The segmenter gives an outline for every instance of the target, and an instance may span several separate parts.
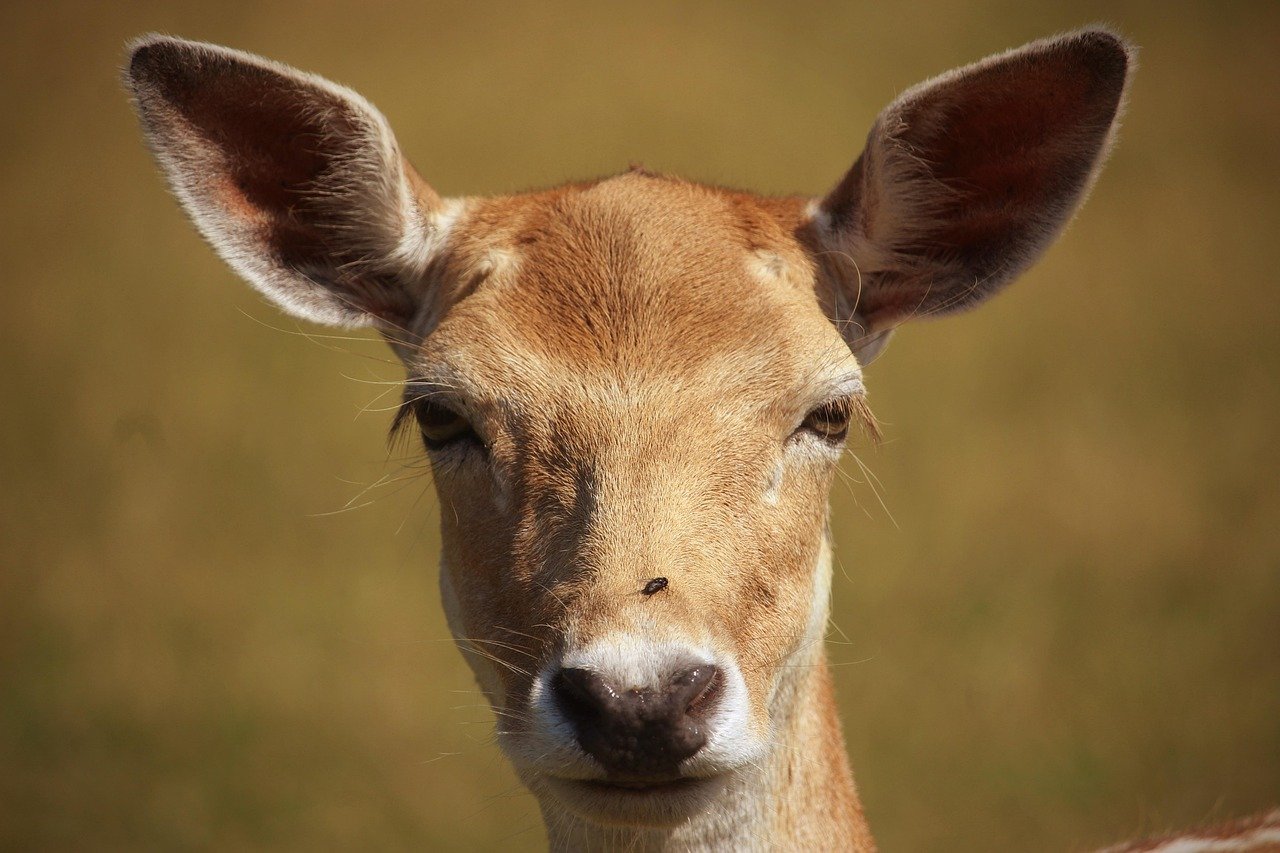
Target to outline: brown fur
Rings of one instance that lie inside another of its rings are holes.
[[[662,616],[695,636],[737,637],[745,669],[755,672],[762,715],[772,661],[785,659],[800,638],[808,605],[801,580],[788,578],[783,566],[807,575],[816,557],[831,470],[826,464],[800,470],[781,507],[751,510],[770,472],[768,447],[780,445],[824,389],[814,379],[849,357],[831,324],[801,286],[771,287],[750,272],[751,251],[763,247],[807,272],[811,268],[791,237],[761,211],[712,189],[632,172],[604,181],[520,197],[481,202],[456,240],[454,253],[441,271],[442,280],[462,281],[495,252],[507,256],[509,266],[451,294],[429,316],[443,316],[410,364],[430,369],[448,363],[452,379],[484,391],[469,409],[510,492],[509,509],[500,508],[491,483],[466,472],[438,469],[437,484],[444,505],[446,564],[452,567],[468,636],[510,642],[502,627],[555,623],[534,653],[544,660],[561,631],[583,643],[607,630],[629,609],[654,609],[632,594],[654,575],[670,578],[669,594],[662,597]],[[503,669],[505,693],[518,703],[529,687],[523,675]],[[736,525],[745,535],[726,540],[725,526]],[[746,642],[749,632],[769,639]]]

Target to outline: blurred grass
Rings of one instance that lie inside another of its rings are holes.
[[[643,7],[435,4],[9,4],[0,14],[0,186],[5,308],[0,327],[0,662],[0,848],[537,849],[543,842],[536,810],[489,743],[489,716],[448,636],[434,593],[435,505],[424,480],[373,489],[373,505],[328,516],[396,465],[382,449],[386,413],[358,414],[399,374],[376,343],[308,340],[228,274],[180,217],[144,150],[115,76],[125,38],[154,29],[251,49],[354,85],[387,112],[416,164],[443,193],[491,193],[614,171],[630,163],[765,191],[824,191],[850,164],[877,109],[908,84],[985,53],[1101,17],[1144,46],[1123,140],[1085,213],[1036,270],[980,313],[903,332],[869,376],[889,443],[862,455],[879,477],[892,522],[865,483],[835,490],[836,621],[849,641],[832,642],[851,753],[873,827],[885,850],[1073,850],[1142,832],[1255,810],[1280,800],[1280,335],[1280,247],[1280,7],[1272,3],[968,2],[949,4],[648,4]]]

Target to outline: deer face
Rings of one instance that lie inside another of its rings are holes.
[[[421,424],[443,511],[442,593],[452,626],[500,719],[500,744],[526,779],[586,808],[632,819],[634,807],[678,819],[698,785],[679,779],[713,779],[759,758],[767,748],[781,672],[821,641],[827,614],[826,494],[852,418],[863,412],[861,367],[815,298],[815,270],[799,243],[772,214],[714,191],[635,173],[552,196],[475,203],[458,219],[455,248],[438,272],[443,282],[468,282],[447,295],[415,332],[402,421]]]
[[[717,795],[768,766],[815,697],[830,578],[825,496],[848,430],[869,425],[861,369],[900,323],[916,315],[951,313],[993,294],[1039,256],[1082,200],[1108,147],[1127,78],[1128,48],[1109,33],[1084,30],[994,57],[910,90],[884,110],[855,165],[824,199],[767,199],[639,173],[508,198],[442,201],[404,160],[383,116],[350,90],[247,54],[163,37],[136,44],[127,76],[152,147],[197,227],[235,269],[288,312],[322,322],[376,327],[407,365],[406,393],[398,424],[421,432],[439,493],[443,539],[440,584],[452,628],[498,716],[500,745],[544,805],[601,824],[672,826],[707,808]]]

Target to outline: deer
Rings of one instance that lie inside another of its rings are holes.
[[[382,113],[349,88],[246,52],[153,34],[132,42],[124,77],[150,148],[195,228],[236,273],[286,313],[315,323],[375,329],[406,369],[393,431],[420,437],[442,509],[439,588],[449,627],[495,716],[497,745],[538,802],[553,850],[875,850],[845,750],[824,644],[833,575],[827,492],[850,434],[877,435],[863,372],[904,322],[966,311],[996,294],[1040,258],[1082,205],[1111,149],[1134,67],[1135,47],[1114,32],[1097,26],[1046,38],[943,74],[907,90],[879,114],[856,161],[825,196],[762,196],[633,168],[609,177],[497,197],[442,198],[407,160]],[[1253,836],[1274,842],[1280,817],[1272,816]]]

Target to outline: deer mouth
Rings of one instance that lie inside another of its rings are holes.
[[[695,788],[711,780],[704,778],[693,778],[685,777],[666,780],[647,780],[641,781],[619,780],[574,780],[589,789],[605,792],[617,792],[625,794],[662,794],[677,793]]]
[[[588,780],[582,779],[547,778],[548,786],[561,802],[583,818],[604,824],[675,826],[709,807],[724,788],[728,776],[723,774],[718,776],[688,777],[637,780],[609,779]]]

